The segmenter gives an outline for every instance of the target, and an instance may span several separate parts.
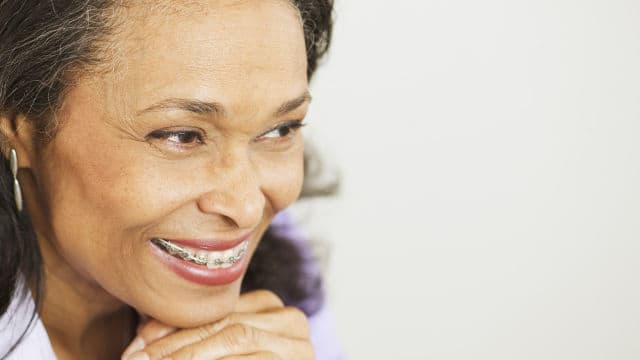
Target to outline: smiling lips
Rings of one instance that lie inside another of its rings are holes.
[[[160,238],[153,238],[151,242],[173,256],[192,263],[205,266],[210,269],[228,268],[242,259],[246,253],[248,246],[248,240],[244,240],[230,249],[218,251],[205,250],[200,247],[198,249]]]
[[[192,240],[153,238],[149,241],[150,249],[158,261],[180,277],[190,282],[206,286],[227,285],[241,278],[249,263],[248,248],[252,237],[251,233],[232,241]]]

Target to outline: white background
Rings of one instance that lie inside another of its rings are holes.
[[[342,341],[350,359],[562,359],[640,360],[640,0],[429,0],[423,1],[337,0],[337,21],[332,54],[312,85],[314,100],[306,131],[330,163],[341,170],[343,190],[339,198],[311,205],[310,232],[330,242],[331,252],[327,269],[330,301]]]

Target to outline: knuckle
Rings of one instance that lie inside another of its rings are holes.
[[[172,360],[196,360],[200,358],[195,350],[190,348],[186,348],[186,349],[181,350],[179,356],[177,357],[172,358]]]
[[[229,315],[213,323],[207,324],[200,327],[198,336],[202,340],[213,336],[229,325],[232,322],[231,315]]]
[[[198,341],[201,341],[208,338],[214,333],[210,326],[202,326],[195,329],[195,334]]]
[[[234,324],[227,328],[223,336],[222,342],[225,347],[230,350],[241,349],[254,346],[259,343],[259,333],[255,329],[250,326],[243,324]]]
[[[147,345],[142,351],[147,354],[150,359],[164,359],[173,352],[172,347],[172,343],[166,339],[162,339],[158,341]]]

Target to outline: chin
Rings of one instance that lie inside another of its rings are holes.
[[[136,279],[137,283],[146,285],[135,287],[129,296],[121,297],[127,303],[134,307],[138,312],[166,324],[180,328],[189,328],[215,322],[227,316],[235,310],[239,299],[243,279],[254,251],[254,245],[248,251],[242,250],[243,256],[233,264],[223,268],[212,268],[196,263],[190,258],[186,260],[177,254],[172,254],[165,249],[149,242],[145,250],[145,256],[151,260],[143,262],[142,279]]]

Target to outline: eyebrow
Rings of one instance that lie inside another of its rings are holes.
[[[294,99],[284,102],[278,109],[274,114],[276,117],[284,115],[298,108],[307,102],[311,102],[312,98],[308,90],[301,95]]]
[[[180,110],[202,115],[209,115],[224,116],[225,112],[224,108],[221,104],[214,102],[210,102],[192,99],[173,98],[169,98],[160,101],[138,112],[137,115],[139,115],[150,112],[155,112],[167,110]]]
[[[180,110],[200,115],[213,115],[219,117],[226,117],[226,111],[224,106],[216,102],[205,101],[193,99],[173,98],[169,98],[160,101],[138,112],[137,115],[139,115],[150,112],[154,112],[168,110]],[[276,117],[284,115],[298,108],[304,104],[311,101],[312,98],[308,90],[301,95],[291,100],[286,101],[280,105],[273,115]]]

